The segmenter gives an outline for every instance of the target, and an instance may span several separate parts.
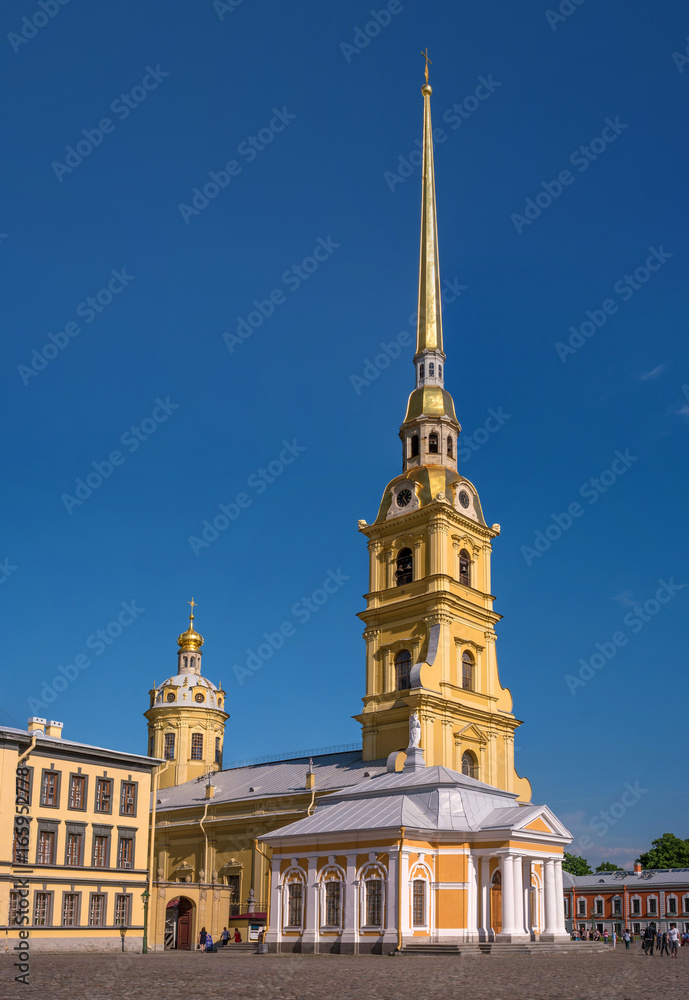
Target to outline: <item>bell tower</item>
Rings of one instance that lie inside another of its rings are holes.
[[[160,776],[160,788],[183,783],[210,772],[222,769],[222,759],[225,723],[229,716],[224,710],[225,692],[201,675],[203,637],[195,631],[193,610],[196,605],[192,597],[189,627],[178,638],[177,673],[149,690],[150,707],[144,714],[148,721],[149,755],[164,759],[170,763]]]
[[[366,685],[362,713],[355,717],[362,725],[364,760],[380,759],[407,746],[410,714],[417,712],[421,723],[421,742],[427,766],[442,765],[519,795],[520,801],[530,801],[531,786],[514,768],[514,733],[520,723],[512,713],[512,696],[500,683],[497,664],[495,625],[502,617],[494,611],[491,590],[491,551],[501,527],[486,524],[477,490],[457,469],[458,438],[461,430],[450,393],[445,390],[446,359],[443,342],[431,114],[431,85],[422,86],[424,109],[421,232],[415,382],[400,431],[403,472],[387,485],[374,524],[359,521],[359,530],[368,540],[370,579],[366,610],[359,615],[366,625]]]

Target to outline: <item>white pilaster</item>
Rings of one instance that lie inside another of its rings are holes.
[[[357,891],[356,876],[356,855],[347,855],[346,880],[344,891],[344,908],[343,931],[341,941],[341,953],[358,953]]]
[[[558,858],[553,860],[555,897],[555,914],[554,923],[556,935],[561,935],[568,936],[565,923],[564,910],[564,895],[562,869],[562,860]]]
[[[509,940],[514,932],[514,890],[513,867],[513,859],[511,855],[506,855],[501,858],[500,866],[502,877],[502,929],[498,937],[509,936]]]
[[[480,921],[479,925],[480,929],[480,939],[486,941],[492,938],[491,930],[490,897],[490,857],[482,857],[479,859],[480,885],[480,900],[479,909]]]
[[[478,940],[478,906],[479,902],[478,879],[478,874],[476,866],[480,862],[480,858],[475,859],[470,853],[467,857],[467,916],[466,941],[474,941]]]
[[[282,908],[282,888],[280,884],[280,860],[273,859],[271,869],[270,921],[268,932],[266,936],[266,943],[275,951],[279,952],[282,938],[283,915]]]
[[[397,947],[398,888],[398,877],[400,859],[399,851],[395,852],[390,851],[389,856],[387,888],[385,895],[386,904],[384,917],[385,923],[385,928],[383,940],[383,954],[392,953]]]
[[[319,932],[318,923],[318,902],[317,857],[309,857],[305,894],[304,928],[302,938],[302,952],[317,952]]]
[[[524,903],[523,876],[522,856],[514,856],[513,861],[514,905],[514,933],[522,936],[525,932]]]

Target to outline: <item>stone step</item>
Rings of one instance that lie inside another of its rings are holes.
[[[216,943],[215,947],[217,954],[226,954],[253,953],[257,953],[257,942],[243,942],[237,944],[231,943],[224,947],[217,943]]]

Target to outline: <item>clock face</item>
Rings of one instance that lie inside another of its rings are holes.
[[[412,492],[408,489],[402,489],[397,495],[397,506],[403,507],[407,506],[410,502],[412,498]]]
[[[201,693],[197,693],[195,696],[195,701],[198,702],[202,702],[206,699],[204,699],[204,695]]]
[[[459,501],[461,505],[464,509],[468,509],[470,502],[470,497],[466,491],[462,490],[459,494]]]

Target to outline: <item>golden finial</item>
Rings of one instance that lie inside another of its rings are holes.
[[[432,64],[432,60],[429,59],[427,52],[427,46],[426,49],[421,52],[425,59],[425,78],[426,84],[428,84],[429,78],[429,73],[428,68],[429,64]]]
[[[193,625],[194,619],[194,608],[199,605],[193,599],[188,603],[191,607],[191,613],[189,617],[190,624],[186,632],[179,636],[178,643],[182,650],[199,650],[203,643],[203,639],[195,630]]]
[[[194,607],[198,606],[192,596],[192,600],[190,602],[186,602],[191,605],[191,611],[190,620],[193,620],[194,616],[193,611],[194,611]]]

